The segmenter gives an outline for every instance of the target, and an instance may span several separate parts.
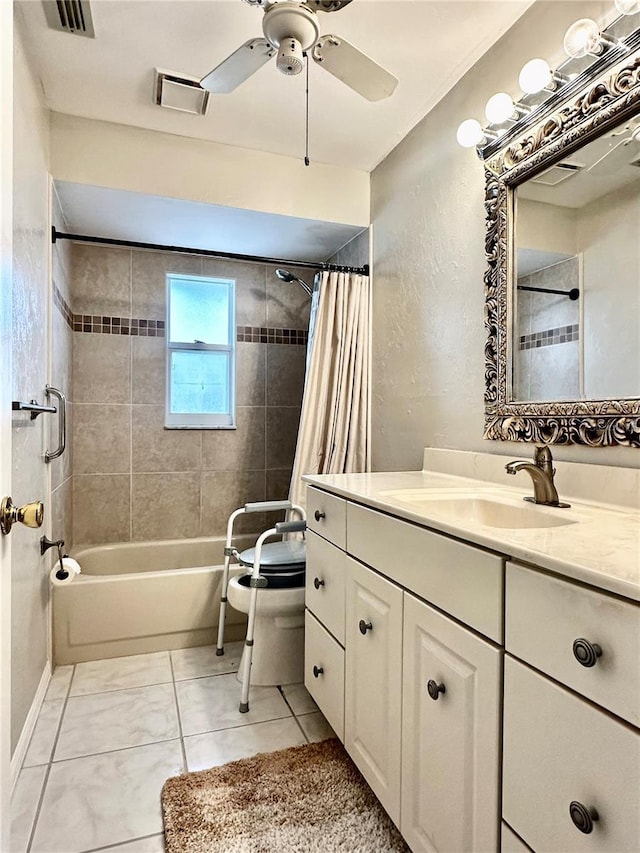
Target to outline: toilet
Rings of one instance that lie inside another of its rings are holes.
[[[305,594],[305,558],[304,543],[296,540],[289,541],[273,543],[263,548],[260,564],[260,575],[267,580],[267,586],[259,589],[256,602],[256,611],[250,681],[253,686],[274,686],[302,682],[304,675],[304,616]],[[229,580],[227,598],[232,607],[241,612],[248,614],[251,594],[250,582],[254,548],[239,553],[238,561],[249,570],[247,574],[237,575]],[[242,682],[247,656],[247,648],[245,644],[237,678]]]

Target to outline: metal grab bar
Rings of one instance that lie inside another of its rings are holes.
[[[27,403],[20,401],[12,401],[12,411],[26,411],[30,412],[30,419],[32,420],[36,419],[39,414],[44,413],[54,413],[57,411],[56,407],[41,405],[34,399]]]
[[[52,452],[46,451],[44,457],[45,462],[48,463],[62,455],[66,446],[66,400],[65,396],[60,390],[48,385],[45,385],[45,397],[55,396],[59,401],[58,414],[58,447]]]

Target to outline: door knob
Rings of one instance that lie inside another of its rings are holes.
[[[11,497],[3,497],[0,507],[0,529],[3,534],[8,534],[11,530],[13,524],[17,522],[21,523],[30,528],[36,528],[42,526],[44,515],[44,507],[43,503],[39,501],[31,502],[19,507],[14,506],[13,502]]]
[[[326,517],[325,513],[318,510],[316,510],[314,514],[314,519],[318,522],[325,518]]]
[[[325,581],[324,580],[317,577],[315,577],[313,583],[316,590],[319,590],[320,587],[325,585]]]
[[[372,623],[361,619],[358,626],[361,634],[365,635],[368,630],[372,630]]]

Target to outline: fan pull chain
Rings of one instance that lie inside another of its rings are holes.
[[[305,166],[310,166],[309,153],[309,57],[307,52],[305,52],[306,68],[306,90],[305,105],[306,109],[305,122],[305,156],[304,160]]]

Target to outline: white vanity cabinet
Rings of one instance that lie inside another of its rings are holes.
[[[413,851],[496,851],[498,844],[500,721],[502,658],[501,651],[428,605],[405,592],[403,646],[401,831]]]

